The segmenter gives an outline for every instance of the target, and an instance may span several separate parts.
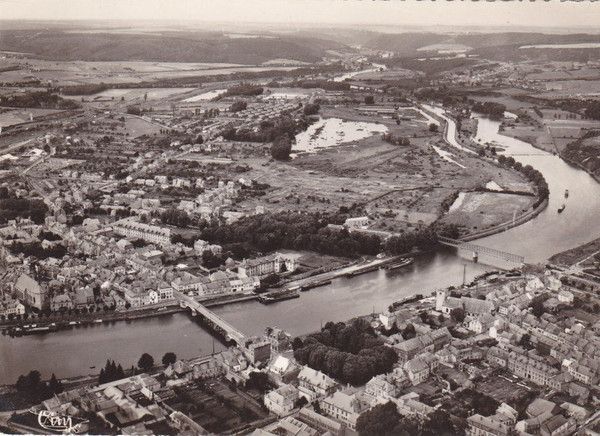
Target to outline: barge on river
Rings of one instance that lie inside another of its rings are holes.
[[[414,262],[414,258],[408,257],[410,258],[402,258],[401,257],[400,262],[386,265],[384,268],[389,271],[393,271],[404,267],[410,265]]]
[[[259,301],[264,304],[272,304],[276,302],[290,299],[299,298],[300,296],[298,292],[299,287],[295,287],[289,289],[278,291],[271,292],[260,295],[258,298]]]
[[[300,291],[304,292],[318,287],[325,286],[331,284],[332,280],[319,280],[321,281],[316,281],[302,286],[300,287]]]

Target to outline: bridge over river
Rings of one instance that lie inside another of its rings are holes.
[[[476,244],[439,236],[438,241],[444,245],[458,248],[460,250],[472,251],[475,262],[481,254],[510,263],[513,263],[517,265],[522,265],[525,260],[524,256]]]
[[[173,291],[174,299],[178,300],[180,307],[190,309],[193,317],[194,316],[200,315],[207,324],[215,330],[223,335],[227,341],[234,340],[238,346],[243,346],[247,338],[245,334],[241,332],[221,317],[204,306],[193,298],[178,291]]]

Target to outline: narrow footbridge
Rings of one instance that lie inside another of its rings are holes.
[[[222,318],[191,297],[177,291],[173,291],[174,297],[179,303],[180,307],[190,309],[192,316],[200,315],[206,323],[210,325],[214,329],[223,335],[226,339],[235,341],[238,346],[243,346],[246,340],[246,335],[238,330]]]
[[[519,264],[523,264],[525,260],[524,256],[519,255],[483,246],[467,242],[439,236],[438,240],[441,244],[458,248],[458,249],[472,251],[475,257],[477,257],[481,254],[508,262]]]

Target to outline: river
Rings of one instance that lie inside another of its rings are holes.
[[[32,369],[39,369],[45,377],[54,372],[59,377],[74,376],[98,371],[108,357],[126,366],[134,365],[143,352],[150,352],[158,362],[166,351],[174,351],[179,357],[187,358],[211,352],[213,345],[212,337],[184,313],[130,322],[119,322],[44,335],[15,338],[0,335],[0,384],[14,382],[18,376]],[[339,321],[370,312],[383,310],[391,303],[405,296],[421,293],[429,293],[433,290],[461,283],[465,264],[467,282],[480,273],[494,268],[481,263],[474,264],[456,255],[451,249],[417,258],[414,264],[405,269],[391,273],[381,270],[349,279],[340,277],[327,286],[302,293],[301,298],[266,306],[256,302],[239,303],[213,309],[240,330],[250,334],[260,334],[266,326],[280,326],[293,334],[309,333],[330,320]],[[530,222],[504,232],[476,241],[480,244],[524,255],[527,262],[542,262],[553,254],[591,240],[600,235],[600,186],[585,172],[569,165],[556,156],[539,150],[526,143],[498,134],[499,123],[481,118],[479,122],[477,138],[485,142],[495,141],[507,149],[505,153],[526,164],[530,164],[544,174],[550,189],[549,207]],[[564,201],[566,208],[562,214],[557,214],[557,209]],[[569,199],[564,198],[565,188],[570,190]],[[220,350],[223,346],[215,341],[215,349]]]

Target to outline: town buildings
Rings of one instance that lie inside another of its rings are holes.
[[[253,259],[244,259],[238,266],[238,272],[243,277],[263,276],[287,271],[292,272],[296,269],[295,260],[291,257],[286,256],[276,253],[269,256]]]
[[[171,244],[171,233],[170,229],[158,226],[146,224],[129,219],[125,219],[114,223],[113,230],[118,234],[129,238],[140,239],[163,246]]]

